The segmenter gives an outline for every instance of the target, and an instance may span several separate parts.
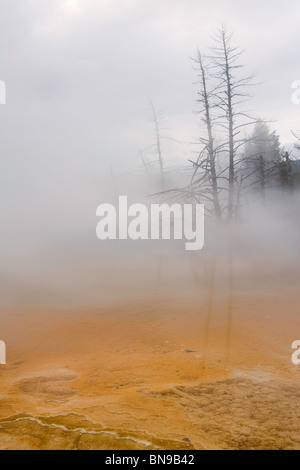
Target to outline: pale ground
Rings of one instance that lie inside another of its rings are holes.
[[[230,348],[227,343],[225,318],[218,311],[207,340],[203,334],[204,328],[197,312],[192,306],[162,307],[133,306],[125,310],[77,314],[65,312],[13,310],[9,312],[9,320],[3,330],[9,350],[8,365],[0,369],[0,449],[76,449],[98,448],[103,449],[186,449],[231,449],[271,448],[275,449],[300,448],[300,392],[299,385],[300,369],[291,364],[291,343],[300,327],[299,319],[288,325],[280,319],[281,304],[276,302],[268,312],[273,314],[271,318],[253,312],[253,307],[240,304],[239,308],[253,319],[249,323],[243,319],[236,321],[231,333]]]
[[[298,285],[299,273],[268,267],[256,260],[244,267],[235,265],[232,279],[222,267],[214,277],[214,262],[209,262],[200,268],[197,264],[187,266],[180,264],[181,276],[165,277],[163,264],[159,269],[157,290],[129,302],[118,299],[113,304],[103,303],[100,307],[70,309],[44,306],[4,308],[0,309],[1,339],[7,343],[8,365],[0,368],[0,449],[275,449],[300,449],[300,368],[291,363],[292,342],[300,338],[300,322]],[[160,289],[164,279],[164,290]]]

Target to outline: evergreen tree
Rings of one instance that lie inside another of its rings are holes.
[[[247,181],[247,187],[254,191],[260,190],[263,199],[265,196],[265,192],[267,188],[279,186],[278,185],[280,178],[281,147],[279,137],[276,133],[271,131],[267,123],[263,121],[258,121],[255,126],[253,133],[245,147],[244,159],[243,164],[244,181]]]

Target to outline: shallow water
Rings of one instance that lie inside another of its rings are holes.
[[[37,285],[30,276],[26,285],[17,285],[6,279],[7,291],[0,311],[1,337],[7,344],[7,365],[0,368],[0,449],[11,449],[300,449],[299,368],[292,364],[292,343],[300,337],[299,293],[300,267],[297,245],[276,247],[249,232],[223,230],[215,241],[212,231],[203,252],[191,254],[172,244],[145,247],[141,244],[135,251],[127,250],[121,245],[104,253],[101,259],[79,254],[61,271],[44,273]]]

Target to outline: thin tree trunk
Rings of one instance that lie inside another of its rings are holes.
[[[157,147],[158,158],[160,171],[161,187],[163,190],[164,188],[165,179],[164,176],[164,164],[162,154],[161,143],[160,132],[157,114],[153,104],[152,102],[151,105],[153,113],[153,119],[155,126],[156,137]]]
[[[233,218],[234,208],[234,187],[235,173],[234,160],[235,156],[234,143],[234,118],[232,98],[233,98],[233,93],[231,79],[230,67],[228,53],[228,47],[227,45],[225,31],[223,31],[223,41],[225,64],[225,71],[227,87],[227,110],[228,126],[229,148],[229,184],[228,207],[228,218],[230,222]]]
[[[203,90],[203,96],[205,111],[205,120],[207,128],[208,136],[208,149],[210,165],[210,169],[212,184],[213,197],[215,212],[218,219],[222,218],[221,217],[221,209],[219,199],[218,181],[217,176],[215,160],[215,155],[214,142],[212,128],[212,124],[209,99],[207,90],[206,75],[202,59],[200,52],[198,54],[198,60],[200,65],[201,71],[202,82]]]

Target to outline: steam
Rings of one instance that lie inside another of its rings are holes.
[[[277,287],[283,290],[296,289],[299,270],[299,223],[298,211],[300,194],[284,194],[274,192],[265,204],[256,201],[249,209],[244,208],[240,222],[229,226],[223,223],[219,225],[208,216],[205,217],[205,243],[202,251],[193,253],[184,251],[183,243],[177,240],[165,241],[99,240],[96,236],[96,208],[102,203],[114,203],[118,197],[111,182],[103,180],[99,182],[91,179],[86,186],[82,185],[79,191],[72,191],[71,203],[59,194],[52,201],[52,211],[45,207],[22,209],[14,218],[10,212],[3,217],[1,279],[1,306],[30,305],[56,305],[70,307],[86,306],[99,307],[104,305],[129,303],[133,301],[155,302],[160,298],[174,302],[179,299],[205,298],[208,282],[214,269],[215,297],[221,296],[227,293],[229,261],[231,256],[233,282],[235,295],[263,293],[268,296]],[[127,193],[130,203],[150,203],[147,195],[154,191],[156,181],[144,175],[132,176],[117,177],[119,195]],[[186,183],[185,176],[176,180],[176,184]],[[173,186],[175,182],[172,174],[167,183]]]

